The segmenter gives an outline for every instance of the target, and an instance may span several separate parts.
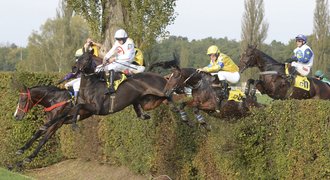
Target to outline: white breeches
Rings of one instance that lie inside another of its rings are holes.
[[[294,62],[293,63],[292,61],[291,66],[295,67],[299,74],[303,76],[307,76],[310,72],[310,66],[307,66],[300,63]]]
[[[68,87],[72,86],[74,91],[79,91],[80,87],[80,83],[81,79],[80,77],[75,79],[74,79],[70,81],[65,84],[65,88],[68,89]]]
[[[239,83],[237,82],[240,80],[240,76],[239,72],[230,72],[224,71],[220,71],[217,73],[210,73],[213,75],[217,74],[220,81],[221,80],[225,80],[230,83],[233,84]]]
[[[129,62],[120,62],[118,63],[114,62],[109,64],[104,67],[101,67],[104,65],[101,65],[97,66],[95,71],[97,72],[104,71],[114,70],[116,72],[123,72],[124,70],[128,70],[133,73],[139,73],[144,72],[145,68],[144,66],[140,66],[132,64]]]

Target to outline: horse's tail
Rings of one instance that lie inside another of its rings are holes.
[[[177,53],[173,53],[173,60],[166,61],[162,61],[156,62],[150,65],[148,71],[152,71],[154,68],[159,67],[163,67],[161,68],[167,69],[172,68],[179,67],[180,61],[177,55],[175,54]]]

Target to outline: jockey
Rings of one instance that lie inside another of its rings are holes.
[[[77,74],[76,71],[77,71],[75,66],[72,67],[72,72],[68,73],[63,79],[64,81],[72,79],[74,79],[68,82],[64,85],[67,90],[69,87],[73,87],[74,93],[74,102],[76,105],[78,94],[79,94],[80,82],[80,74]],[[83,48],[79,49],[75,52],[75,56],[76,60],[77,61],[79,57],[83,55]]]
[[[213,45],[208,48],[207,53],[207,54],[210,58],[210,63],[207,67],[197,69],[197,71],[202,71],[211,73],[217,73],[219,79],[222,87],[223,89],[224,97],[227,97],[228,93],[228,82],[232,84],[234,84],[238,82],[240,78],[239,69],[238,67],[230,57],[225,54],[221,53],[218,47],[214,45]]]
[[[99,56],[99,50],[102,46],[101,44],[93,41],[92,40],[91,38],[87,38],[86,43],[84,45],[85,51],[86,53],[88,49],[88,51],[93,51],[93,55],[97,56],[98,58]]]
[[[128,36],[125,30],[121,29],[120,29],[115,32],[115,36],[114,37],[116,40],[113,46],[105,56],[103,59],[104,64],[109,63],[105,66],[105,70],[109,70],[109,87],[108,92],[105,93],[107,94],[111,94],[115,92],[114,86],[113,81],[114,83],[114,73],[117,72],[122,72],[122,71],[134,69],[138,72],[143,72],[145,67],[141,66],[137,66],[132,64],[133,60],[134,62],[135,54],[134,43],[132,39],[128,38]],[[98,67],[95,71],[99,71]]]
[[[138,66],[143,66],[139,69],[143,70],[140,72],[143,72],[145,68],[144,64],[144,60],[143,53],[139,48],[135,48],[135,58],[132,64],[134,64]],[[140,73],[135,71],[134,70],[134,69],[131,71],[134,73]]]
[[[304,35],[300,34],[296,36],[296,42],[297,48],[292,52],[294,52],[294,56],[286,61],[286,63],[291,63],[291,66],[295,67],[296,71],[301,75],[303,76],[307,76],[310,72],[310,70],[313,64],[314,54],[310,47],[306,44],[307,42],[307,37]]]
[[[314,75],[315,75],[315,78],[330,85],[330,80],[325,77],[324,78],[324,74],[322,70],[317,70]]]

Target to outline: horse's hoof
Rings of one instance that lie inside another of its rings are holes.
[[[33,160],[30,158],[25,158],[24,161],[24,163],[29,163]]]
[[[40,127],[39,130],[45,131],[49,128],[48,127],[43,125],[43,126]]]
[[[182,122],[183,122],[190,127],[194,127],[195,124],[191,121],[189,120],[182,120]]]
[[[79,130],[79,126],[78,125],[74,123],[73,125],[72,123],[72,130],[74,131],[78,131]]]
[[[14,169],[14,166],[12,165],[8,165],[7,168],[10,172],[11,171]]]
[[[141,119],[146,120],[150,119],[151,117],[151,116],[147,114],[143,114],[141,117]]]
[[[181,111],[178,109],[179,108],[174,107],[170,108],[171,111],[175,113],[179,113]]]
[[[21,155],[25,152],[21,149],[17,151],[16,150],[16,155]]]
[[[209,125],[205,122],[201,122],[200,124],[205,130],[210,131],[211,131],[211,126]]]

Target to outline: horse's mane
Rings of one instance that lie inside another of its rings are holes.
[[[277,61],[273,58],[267,54],[262,51],[258,49],[255,49],[260,55],[264,57],[265,60],[273,64],[284,65],[283,63]]]
[[[154,68],[159,67],[163,68],[164,69],[174,68],[179,66],[180,62],[180,61],[176,54],[174,52],[173,54],[173,60],[165,61],[159,61],[154,63],[149,66],[148,71],[152,71]]]
[[[67,91],[66,89],[62,89],[56,86],[52,85],[38,85],[31,87],[28,89],[33,89],[38,88],[48,91],[52,91],[50,92],[55,91]]]

